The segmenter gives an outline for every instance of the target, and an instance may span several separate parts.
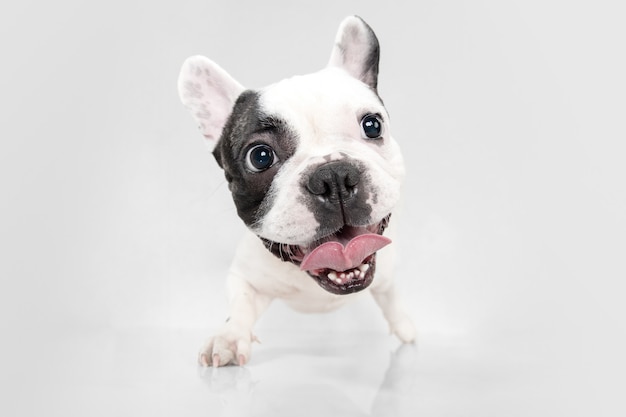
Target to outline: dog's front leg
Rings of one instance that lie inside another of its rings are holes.
[[[244,365],[250,359],[251,343],[256,339],[252,332],[252,327],[260,315],[271,303],[271,297],[261,294],[245,280],[240,277],[237,270],[232,270],[228,280],[230,297],[230,315],[226,322],[217,333],[204,344],[199,354],[199,363],[203,366],[211,365],[215,367],[233,364]]]
[[[416,336],[416,331],[413,322],[402,306],[402,302],[399,296],[396,288],[393,282],[389,281],[387,284],[371,290],[371,293],[382,311],[385,318],[389,325],[391,333],[395,334],[403,343],[411,343],[415,342]]]

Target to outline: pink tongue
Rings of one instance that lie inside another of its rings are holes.
[[[355,237],[344,247],[341,243],[334,241],[324,243],[316,248],[304,258],[300,266],[301,270],[329,269],[340,272],[355,268],[361,264],[365,258],[387,245],[391,243],[391,239],[377,234],[364,234]]]

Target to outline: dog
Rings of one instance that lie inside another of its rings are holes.
[[[203,345],[197,359],[202,366],[244,365],[249,361],[255,320],[278,297],[296,310],[306,312],[326,312],[340,307],[360,291],[370,291],[393,332],[402,342],[412,343],[416,336],[415,326],[403,309],[392,278],[394,258],[390,217],[400,198],[404,169],[402,154],[390,131],[389,116],[378,93],[379,42],[372,29],[358,16],[349,16],[340,23],[328,65],[316,73],[288,78],[261,89],[246,89],[217,64],[202,56],[193,56],[184,61],[178,81],[178,90],[183,103],[191,112],[218,164],[222,168],[238,214],[249,230],[236,252],[228,277],[230,316],[219,331]]]

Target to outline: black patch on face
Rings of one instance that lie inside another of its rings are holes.
[[[365,226],[370,224],[372,207],[367,202],[370,195],[369,188],[369,178],[362,164],[357,161],[345,159],[326,163],[312,167],[304,174],[302,185],[308,192],[304,203],[313,214],[319,225],[315,238],[319,239],[334,233],[346,226]]]
[[[268,200],[268,193],[274,177],[282,164],[290,158],[295,151],[297,137],[284,120],[274,116],[262,113],[259,102],[260,93],[252,90],[246,90],[236,100],[233,110],[226,123],[221,136],[213,152],[214,157],[223,170],[239,215],[246,225],[252,226],[262,218],[266,209],[273,205]],[[276,155],[276,162],[267,170],[260,172],[253,172],[247,167],[246,160],[247,152],[253,145],[264,144],[273,149]]]

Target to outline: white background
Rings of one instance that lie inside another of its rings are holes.
[[[626,81],[624,8],[619,1],[360,1],[299,3],[284,1],[114,1],[95,3],[61,0],[19,2],[0,6],[0,414],[10,416],[43,415],[364,415],[489,416],[624,415],[625,336],[626,170]],[[408,171],[402,220],[398,281],[420,334],[417,348],[389,354],[397,348],[372,300],[365,298],[337,313],[315,316],[296,314],[277,302],[255,328],[260,340],[247,367],[198,372],[194,356],[203,339],[226,319],[224,275],[242,229],[221,173],[178,98],[175,83],[182,60],[195,53],[211,57],[247,87],[259,87],[291,75],[316,71],[326,64],[338,24],[348,14],[360,14],[376,31],[382,48],[379,90],[391,114],[394,136],[404,150]]]

